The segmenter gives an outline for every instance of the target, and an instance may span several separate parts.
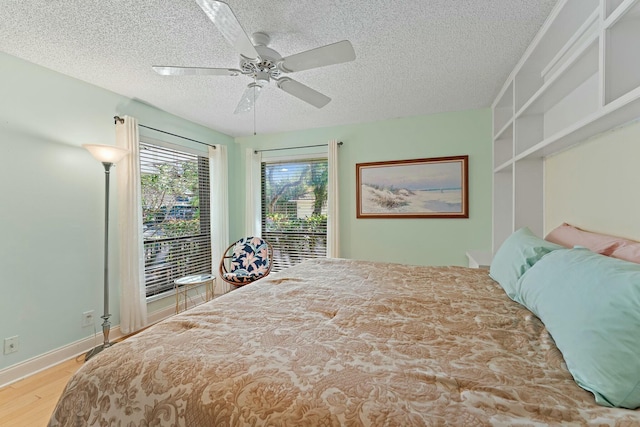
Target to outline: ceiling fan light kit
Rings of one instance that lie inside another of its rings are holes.
[[[245,90],[242,96],[240,101],[237,106],[233,114],[237,114],[251,111],[252,108],[261,91],[262,87],[259,83],[250,83]]]
[[[251,38],[248,37],[228,4],[214,0],[196,0],[197,3],[216,26],[228,43],[240,54],[239,69],[171,66],[152,66],[153,70],[161,75],[170,76],[195,75],[234,76],[245,75],[253,80],[247,87],[235,111],[236,114],[251,111],[260,92],[273,79],[278,88],[291,95],[318,108],[322,108],[330,102],[331,98],[311,88],[288,77],[283,77],[282,73],[289,73],[338,64],[355,60],[355,52],[350,42],[346,40],[298,53],[284,58],[276,51],[268,47],[270,36],[261,32],[253,33]]]

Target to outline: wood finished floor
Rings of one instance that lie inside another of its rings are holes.
[[[0,426],[13,427],[42,427],[46,426],[59,397],[72,374],[76,372],[83,363],[84,357],[80,356],[76,359],[72,359],[0,389]]]

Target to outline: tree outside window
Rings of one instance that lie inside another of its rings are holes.
[[[145,282],[148,296],[154,295],[173,289],[174,280],[185,275],[211,273],[211,258],[209,216],[209,179],[207,158],[150,144],[144,143],[141,147],[140,155],[141,163],[141,186],[143,230],[145,261]]]
[[[263,210],[262,214],[263,236],[274,246],[274,263],[273,270],[277,271],[296,264],[306,259],[326,256],[326,232],[327,216],[326,212],[327,198],[328,168],[326,159],[280,163],[262,163],[262,186]]]

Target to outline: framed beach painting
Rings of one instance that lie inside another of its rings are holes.
[[[469,218],[468,193],[468,155],[460,156],[364,163],[356,164],[357,218]]]

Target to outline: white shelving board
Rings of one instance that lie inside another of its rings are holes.
[[[539,236],[544,231],[544,158],[583,142],[597,135],[640,118],[640,0],[560,0],[505,83],[493,105],[493,252],[516,229],[526,226]]]

